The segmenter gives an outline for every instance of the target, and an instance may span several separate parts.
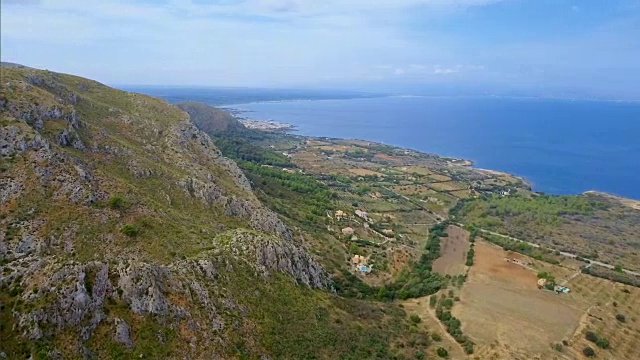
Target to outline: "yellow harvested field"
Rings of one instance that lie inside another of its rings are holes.
[[[451,194],[459,198],[466,198],[472,196],[472,191],[467,189],[463,190],[459,190],[450,192],[450,194]]]
[[[456,226],[449,226],[447,229],[448,236],[441,238],[440,242],[441,246],[440,252],[441,256],[433,262],[433,270],[440,273],[451,275],[457,275],[464,274],[467,268],[465,265],[467,253],[469,249],[469,232]]]
[[[570,338],[579,324],[585,305],[566,295],[558,295],[552,292],[538,289],[536,273],[515,264],[505,261],[506,257],[516,258],[531,259],[506,252],[500,248],[478,240],[475,247],[475,263],[470,269],[467,281],[462,290],[460,303],[453,308],[453,314],[461,320],[463,332],[469,336],[477,343],[499,348],[503,351],[508,349],[509,359],[518,354],[526,353],[531,358],[553,358],[558,355],[549,345]],[[492,352],[484,348],[486,354]]]

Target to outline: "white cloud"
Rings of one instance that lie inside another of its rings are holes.
[[[469,72],[480,71],[485,69],[485,67],[481,65],[463,65],[460,64],[452,66],[445,66],[437,65],[433,67],[433,74],[443,74],[445,75],[450,74],[454,74],[464,72]]]
[[[459,65],[452,67],[443,67],[438,65],[434,67],[433,72],[435,74],[451,74],[460,72],[461,67]]]

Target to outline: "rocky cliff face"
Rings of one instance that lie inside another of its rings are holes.
[[[257,331],[248,320],[239,294],[226,289],[238,273],[249,274],[259,281],[279,273],[304,287],[327,288],[328,280],[322,267],[301,248],[303,240],[289,230],[276,215],[257,201],[245,176],[235,163],[222,156],[209,137],[191,123],[187,114],[161,100],[108,88],[95,82],[71,76],[25,68],[2,68],[0,100],[0,264],[2,341],[0,351],[9,357],[88,358],[126,354],[134,349],[144,356],[170,356],[179,358],[230,357],[233,338],[255,336]],[[260,346],[255,344],[254,353],[260,353]]]

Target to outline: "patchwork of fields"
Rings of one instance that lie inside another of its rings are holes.
[[[297,138],[297,142],[281,149],[289,154],[301,174],[316,177],[335,195],[334,209],[328,209],[324,225],[329,232],[338,235],[330,250],[336,261],[351,266],[353,255],[363,256],[374,271],[368,274],[355,273],[359,280],[371,286],[390,285],[422,257],[431,226],[453,213],[455,221],[519,238],[541,245],[526,253],[532,257],[508,251],[479,237],[491,238],[485,232],[475,238],[473,266],[466,266],[470,232],[456,226],[448,226],[446,235],[440,238],[439,257],[433,261],[431,270],[447,277],[445,288],[432,295],[441,300],[447,297],[450,313],[460,324],[461,333],[474,343],[472,354],[466,354],[465,341],[449,333],[450,318],[439,315],[432,303],[432,296],[394,301],[420,319],[418,325],[433,336],[433,343],[426,352],[426,358],[437,358],[436,348],[447,349],[449,359],[478,359],[587,359],[583,354],[587,346],[592,349],[597,359],[640,359],[640,289],[581,273],[585,262],[567,258],[555,249],[582,255],[596,256],[603,261],[633,269],[640,252],[628,251],[634,244],[639,215],[636,208],[614,202],[605,207],[596,195],[569,197],[540,196],[531,192],[521,180],[508,174],[459,165],[442,158],[367,142],[353,140]],[[558,284],[571,288],[569,293],[558,294],[537,287],[540,273],[550,274]],[[587,333],[601,340],[600,346],[587,338]],[[339,209],[347,215],[339,220],[333,216]],[[509,249],[520,251],[516,243],[505,242]],[[367,218],[358,217],[356,211],[366,211]],[[354,230],[347,236],[341,232],[348,227]],[[622,235],[625,241],[613,241]]]

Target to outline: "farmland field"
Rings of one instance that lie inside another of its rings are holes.
[[[552,292],[538,289],[536,283],[537,277],[535,272],[515,264],[505,261],[505,257],[515,257],[515,255],[482,241],[477,241],[475,248],[475,264],[471,267],[468,279],[461,294],[461,302],[453,310],[453,314],[462,321],[464,332],[480,345],[490,345],[496,349],[507,350],[511,354],[507,358],[520,353],[539,354],[544,358],[543,354],[548,353],[555,355],[549,345],[571,337],[578,325],[586,306],[568,296],[557,295]],[[503,353],[495,358],[505,358]]]
[[[423,185],[418,185],[412,184],[410,185],[396,185],[391,187],[392,190],[403,195],[408,196],[423,196],[433,194],[437,192]]]
[[[462,190],[466,189],[465,185],[451,181],[447,181],[449,182],[439,182],[430,184],[429,186],[434,189],[438,191],[449,191]]]
[[[444,274],[455,275],[464,274],[466,270],[465,264],[467,252],[469,248],[469,232],[456,226],[449,226],[447,229],[448,236],[441,238],[441,256],[433,262],[433,270]]]
[[[409,166],[405,167],[401,167],[396,169],[406,173],[413,174],[413,173],[421,175],[428,175],[432,174],[432,171],[425,167],[417,166]]]
[[[459,198],[466,198],[471,196],[472,195],[472,191],[468,189],[463,189],[465,190],[459,190],[450,192],[450,194],[455,196]]]
[[[361,176],[371,175],[382,176],[383,174],[378,172],[367,169],[361,168],[356,168],[354,169],[349,169],[348,171],[356,175]]]
[[[598,359],[640,359],[640,289],[584,274],[571,280],[568,284],[572,289],[577,300],[589,306],[588,310],[582,317],[581,326],[571,340],[571,349],[574,355],[579,358],[581,350],[586,346],[590,346],[596,351]],[[593,331],[599,336],[607,339],[610,343],[610,348],[605,350],[599,348],[585,339],[586,331]],[[624,315],[624,321],[616,320],[616,315]]]

